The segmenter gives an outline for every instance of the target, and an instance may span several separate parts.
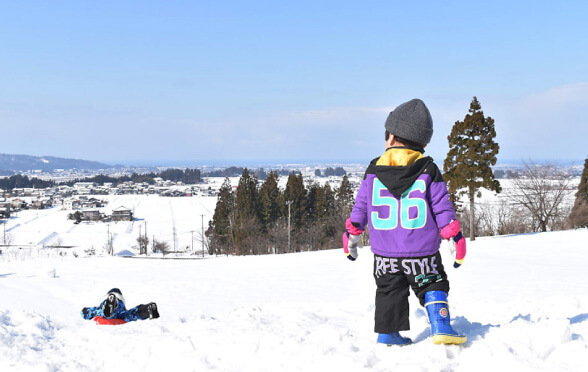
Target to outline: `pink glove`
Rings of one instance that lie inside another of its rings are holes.
[[[441,230],[441,237],[448,240],[453,239],[455,243],[455,258],[454,267],[457,268],[462,264],[465,258],[466,254],[466,242],[460,230],[460,224],[458,220],[454,220],[446,226]]]
[[[344,252],[349,260],[354,261],[358,256],[357,248],[362,246],[361,234],[365,231],[357,228],[352,224],[350,219],[347,219],[346,224],[346,231],[342,236]]]
[[[346,229],[349,234],[354,235],[361,235],[364,231],[354,226],[349,217],[346,221]]]

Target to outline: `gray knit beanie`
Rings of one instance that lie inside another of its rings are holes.
[[[385,123],[385,127],[387,131],[396,136],[424,145],[428,144],[432,138],[433,130],[433,122],[429,111],[423,101],[419,99],[413,99],[396,107],[389,115]]]

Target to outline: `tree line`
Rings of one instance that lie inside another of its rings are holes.
[[[323,177],[336,176],[342,176],[346,175],[346,171],[341,167],[331,168],[333,167],[327,167],[324,171],[324,173],[321,173],[320,169],[316,169],[314,174],[318,177],[325,176]]]
[[[183,170],[181,169],[171,168],[157,173],[152,172],[143,174],[133,173],[129,176],[124,175],[116,177],[104,175],[102,174],[86,178],[76,179],[62,183],[66,185],[71,186],[78,182],[93,182],[102,186],[105,183],[111,183],[116,186],[126,182],[155,184],[155,178],[160,178],[164,180],[175,182],[182,182],[186,184],[193,184],[202,182],[201,170],[188,168]]]
[[[16,188],[44,188],[51,187],[55,185],[55,181],[50,181],[42,180],[38,178],[34,177],[30,178],[27,176],[23,176],[18,174],[5,178],[0,178],[0,189],[9,190]]]
[[[182,182],[185,184],[195,184],[203,182],[203,177],[236,177],[241,175],[245,168],[232,166],[221,170],[216,170],[204,173],[199,169],[185,168],[187,169],[170,168],[157,173],[153,172],[145,173],[132,173],[131,175],[111,176],[100,174],[91,177],[79,178],[63,182],[57,182],[49,180],[44,180],[34,177],[30,178],[19,174],[4,178],[0,178],[0,189],[9,190],[16,188],[43,188],[52,187],[56,185],[63,185],[72,186],[76,183],[81,182],[92,182],[99,185],[103,185],[106,183],[112,183],[115,187],[126,182],[154,184],[157,177],[167,181],[178,182]],[[262,167],[253,171],[258,180],[265,180],[268,174]],[[271,171],[279,175],[287,175],[293,171],[280,169]]]
[[[202,177],[200,169],[194,169],[186,168],[185,170],[179,169],[167,169],[158,173],[150,173],[142,174],[134,173],[129,176],[124,175],[116,177],[101,174],[85,178],[79,178],[64,182],[57,182],[50,180],[42,180],[38,178],[19,175],[19,174],[4,178],[0,178],[0,189],[9,190],[17,188],[43,188],[52,187],[59,184],[62,185],[72,186],[76,183],[81,182],[92,182],[102,186],[105,183],[111,183],[117,185],[127,182],[155,184],[155,178],[160,178],[171,181],[176,182],[180,181],[186,184],[193,184],[202,182]]]
[[[209,240],[209,254],[233,254],[238,255],[284,253],[336,248],[340,246],[341,229],[350,213],[354,202],[353,191],[347,176],[343,177],[341,184],[336,188],[332,188],[329,183],[321,185],[313,181],[305,182],[301,174],[290,173],[284,189],[278,187],[278,173],[274,171],[269,172],[265,180],[261,184],[256,176],[245,167],[235,191],[227,177],[220,189],[215,211],[206,234]]]
[[[242,175],[245,168],[241,167],[232,166],[224,169],[214,170],[203,174],[206,177],[238,177]],[[252,171],[247,170],[256,176],[258,180],[264,180],[267,178],[268,174],[264,168],[260,168]],[[293,171],[286,169],[280,169],[276,170],[270,170],[270,172],[274,172],[280,176],[287,176]],[[296,174],[301,172],[295,171]]]
[[[63,182],[47,181],[34,177],[23,176],[19,174],[4,178],[0,178],[0,189],[9,190],[16,188],[43,188],[55,186],[56,184],[71,186],[79,182],[91,182],[101,185],[107,183],[111,183],[115,186],[122,184],[126,182],[154,184],[157,177],[167,181],[178,182],[182,182],[185,184],[195,184],[203,182],[203,177],[236,177],[241,175],[245,168],[232,166],[221,170],[216,170],[205,173],[198,169],[186,168],[187,169],[170,168],[157,173],[153,172],[145,173],[137,173],[135,172],[130,175],[112,176],[101,174],[90,177],[78,178],[68,181]],[[268,174],[262,167],[253,171],[258,180],[265,180]],[[284,169],[271,171],[279,175],[287,175],[293,171]],[[294,173],[300,173],[298,170]]]

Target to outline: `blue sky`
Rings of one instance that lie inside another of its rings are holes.
[[[464,118],[473,96],[478,96],[485,114],[495,119],[500,163],[532,159],[582,162],[588,154],[588,49],[587,2],[497,1],[488,2],[440,1],[248,1],[0,1],[0,153],[60,156],[126,164],[300,162],[367,162],[383,151],[384,120],[394,107],[413,98],[422,98],[432,113],[436,130],[427,152],[441,164],[447,152],[447,137],[454,122]]]

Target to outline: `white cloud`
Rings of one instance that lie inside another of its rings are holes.
[[[361,118],[367,115],[378,114],[387,115],[391,109],[387,108],[361,107],[330,107],[321,109],[304,111],[299,113],[300,117],[327,122],[334,121],[348,120],[351,118]]]
[[[496,108],[496,116],[489,111],[484,112],[496,118],[496,128],[502,155],[509,159],[566,160],[580,160],[585,158],[588,150],[586,143],[588,136],[588,83],[576,83],[552,88],[513,99],[498,99],[492,103]]]
[[[572,109],[580,107],[588,107],[588,82],[581,83],[566,85],[549,89],[549,90],[530,95],[522,100],[523,105],[531,109],[537,109],[543,111],[548,111]]]

